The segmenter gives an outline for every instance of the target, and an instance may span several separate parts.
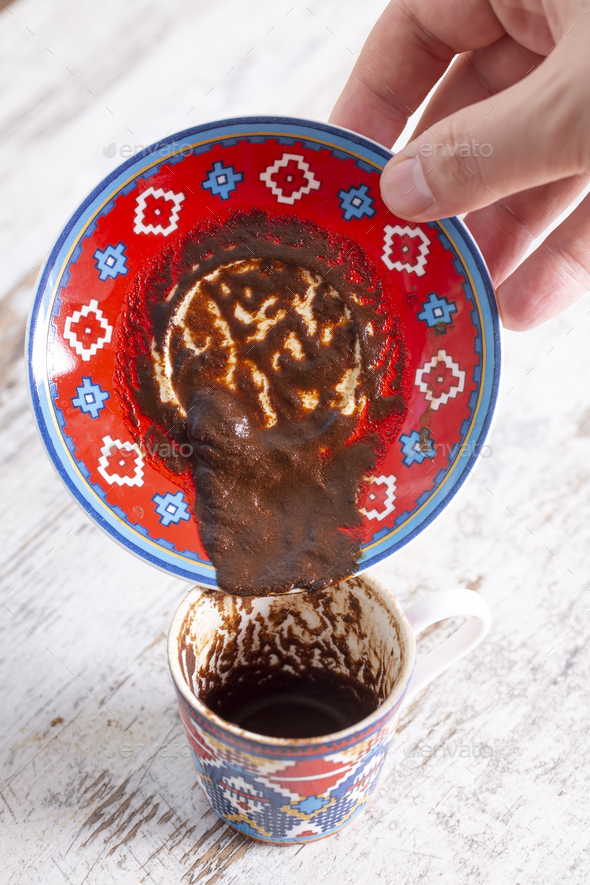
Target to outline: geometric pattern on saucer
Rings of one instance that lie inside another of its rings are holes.
[[[69,343],[72,350],[87,362],[102,348],[111,341],[113,329],[104,316],[96,299],[91,299],[89,303],[81,306],[79,310],[75,310],[66,320],[64,328],[63,336]]]
[[[447,325],[452,322],[452,316],[457,310],[456,305],[445,298],[440,298],[435,292],[431,292],[428,297],[428,301],[424,302],[422,311],[417,314],[418,319],[425,321],[429,327],[435,326],[440,323]]]
[[[438,351],[435,355],[420,368],[416,370],[415,383],[426,398],[433,410],[437,410],[441,404],[446,404],[450,398],[454,398],[464,391],[465,381],[465,372],[459,366],[443,349]]]
[[[309,193],[313,190],[319,190],[321,186],[321,181],[317,180],[305,159],[303,155],[284,153],[282,156],[260,173],[259,177],[271,191],[276,198],[277,202],[292,205],[304,195]]]
[[[365,515],[368,520],[377,520],[382,521],[394,511],[395,507],[395,500],[396,478],[392,475],[387,476],[381,475],[372,477],[363,510]]]
[[[405,271],[422,277],[426,272],[426,265],[431,241],[424,231],[418,226],[403,225],[386,225],[384,229],[383,252],[381,257],[386,266],[392,270]]]
[[[104,250],[97,249],[94,255],[96,266],[99,271],[99,280],[105,280],[109,278],[115,278],[119,275],[125,275],[128,271],[125,253],[125,246],[121,241],[117,246],[107,245]]]
[[[482,260],[465,227],[456,219],[414,224],[393,216],[380,198],[380,174],[391,154],[373,142],[329,125],[291,119],[251,117],[203,125],[169,137],[115,169],[75,213],[53,249],[37,289],[28,342],[28,370],[35,413],[47,451],[64,482],[88,514],[127,549],[176,576],[215,586],[215,572],[201,543],[194,515],[195,492],[152,467],[126,425],[117,392],[114,350],[126,296],[145,264],[173,245],[196,224],[214,214],[221,221],[235,209],[257,207],[278,217],[298,216],[359,243],[395,294],[406,359],[408,410],[397,438],[391,441],[362,502],[364,539],[360,568],[366,568],[401,548],[435,519],[470,474],[488,432],[497,395],[499,375],[499,321],[493,291]]]
[[[234,170],[232,166],[225,166],[219,161],[214,163],[207,176],[202,183],[203,189],[208,190],[213,194],[218,196],[223,200],[227,200],[236,188],[238,183],[243,180],[243,174]]]
[[[372,217],[376,211],[373,207],[373,200],[366,185],[362,185],[358,187],[352,187],[348,190],[341,190],[338,195],[345,220],[349,220],[354,217],[360,219],[365,216]]]
[[[182,520],[190,520],[191,516],[189,512],[186,499],[182,491],[178,490],[175,495],[168,491],[164,496],[158,494],[154,495],[152,499],[156,505],[156,511],[160,517],[160,521],[165,527],[171,524],[177,524]]]
[[[100,385],[94,384],[91,377],[86,376],[82,378],[82,384],[76,387],[77,396],[72,398],[71,401],[73,406],[80,409],[84,413],[88,413],[94,419],[98,418],[101,412],[106,406],[106,400],[110,399],[109,392],[101,389]]]
[[[161,188],[150,187],[142,192],[137,198],[136,202],[134,222],[135,222],[133,230],[135,234],[146,234],[150,233],[168,236],[177,228],[181,205],[185,198],[183,192],[175,193],[171,190],[165,191]]]

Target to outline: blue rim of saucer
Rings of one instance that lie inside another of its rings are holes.
[[[188,150],[205,141],[218,142],[260,132],[261,124],[269,137],[308,139],[319,140],[336,150],[365,160],[374,168],[383,168],[392,155],[390,151],[370,140],[353,132],[321,122],[274,116],[247,116],[216,121],[191,128],[164,138],[127,160],[105,178],[81,204],[62,231],[41,274],[32,308],[25,345],[30,395],[38,428],[50,459],[67,488],[87,514],[111,537],[135,555],[174,576],[216,587],[214,566],[186,550],[183,555],[138,532],[134,525],[121,519],[105,501],[98,497],[73,461],[62,436],[57,430],[47,369],[48,335],[54,296],[59,286],[64,258],[99,207],[116,196],[130,179],[139,177],[158,151],[167,157]],[[477,404],[470,420],[470,425],[454,458],[435,478],[426,501],[410,514],[401,514],[393,527],[364,545],[357,574],[390,556],[415,538],[441,514],[472,473],[492,424],[500,383],[501,339],[499,316],[492,284],[483,257],[464,224],[457,217],[431,222],[452,244],[471,280],[480,319],[483,347],[482,354],[483,364]],[[468,442],[467,454],[461,452]]]

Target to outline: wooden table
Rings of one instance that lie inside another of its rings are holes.
[[[469,586],[486,596],[495,622],[487,640],[469,657],[433,683],[403,716],[376,795],[364,814],[344,832],[324,842],[285,848],[266,847],[230,832],[205,805],[182,732],[165,656],[166,629],[187,585],[141,563],[104,536],[67,495],[43,451],[28,403],[22,355],[27,313],[38,267],[68,215],[124,154],[177,128],[233,114],[274,112],[325,119],[383,2],[368,0],[360,6],[340,0],[319,0],[309,8],[277,0],[202,2],[19,0],[0,13],[0,73],[5,84],[0,101],[0,240],[1,244],[0,461],[2,468],[2,564],[0,598],[0,882],[31,883],[251,882],[526,883],[585,882],[590,875],[587,786],[590,607],[590,414],[588,351],[590,319],[587,299],[533,333],[505,335],[505,377],[489,456],[452,507],[431,529],[376,572],[405,604],[442,587]],[[449,624],[419,642],[423,650],[453,626]],[[115,158],[102,153],[114,143]]]

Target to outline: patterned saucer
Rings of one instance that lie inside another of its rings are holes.
[[[364,570],[404,546],[440,514],[470,474],[488,433],[498,392],[500,360],[499,320],[492,286],[481,255],[463,224],[457,218],[415,225],[394,217],[380,199],[379,176],[391,153],[370,140],[334,126],[292,118],[248,117],[213,122],[173,135],[127,161],[104,180],[82,204],[60,236],[43,271],[34,302],[27,345],[29,378],[35,415],[50,458],[69,490],[88,514],[122,546],[173,575],[215,586],[215,571],[202,546],[193,512],[194,493],[154,466],[125,423],[115,387],[114,368],[123,305],[134,280],[148,262],[202,220],[255,206],[277,216],[295,215],[357,241],[385,279],[396,287],[411,390],[405,422],[371,481],[364,504],[364,541],[359,570]]]

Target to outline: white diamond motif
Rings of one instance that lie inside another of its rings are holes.
[[[403,226],[397,225],[386,225],[384,229],[384,245],[382,259],[388,268],[415,274],[422,277],[425,273],[426,258],[429,252],[430,240],[421,228],[413,228],[408,225]],[[407,235],[413,239],[418,238],[420,241],[418,256],[414,264],[397,259],[392,261],[391,257],[393,236],[403,236]]]
[[[118,439],[114,440],[109,436],[104,436],[99,462],[98,470],[102,477],[110,484],[116,484],[120,486],[142,486],[144,482],[143,475],[144,459],[141,451],[137,445],[129,442],[123,442]],[[135,452],[132,467],[128,467],[129,458],[127,453]],[[118,453],[120,454],[120,465],[109,463]],[[126,470],[123,475],[112,467],[119,467],[119,470]]]
[[[285,153],[282,157],[260,174],[260,178],[277,198],[278,202],[292,205],[304,195],[320,188],[321,182],[316,178],[302,155],[298,155]],[[285,195],[282,188],[273,181],[272,176],[288,165],[290,161],[295,161],[307,181],[307,185],[304,185],[289,195]]]
[[[373,477],[371,481],[371,485],[379,485],[385,487],[385,497],[381,508],[374,507],[368,511],[365,507],[363,511],[368,519],[376,519],[381,521],[391,514],[395,508],[395,503],[396,477],[392,475],[382,475],[377,477]],[[368,498],[372,497],[369,486]]]
[[[457,396],[457,394],[463,392],[465,384],[465,371],[461,370],[458,363],[454,362],[445,350],[439,350],[435,356],[423,366],[416,370],[415,383],[425,395],[433,410],[436,412],[441,404],[446,404],[448,400]],[[442,391],[438,397],[430,388],[424,379],[424,375],[428,374],[441,362],[445,364],[446,368],[450,370],[457,383],[452,385],[448,391]]]
[[[155,189],[151,187],[146,190],[137,198],[136,206],[134,232],[137,234],[142,233],[149,233],[160,234],[167,236],[177,228],[180,209],[185,197],[183,192],[175,193],[172,191],[165,191],[161,188]],[[148,196],[150,196],[172,203],[172,210],[167,225],[157,224],[144,224],[144,218]]]
[[[113,329],[104,316],[98,305],[97,300],[92,299],[88,305],[84,305],[80,310],[76,311],[66,319],[64,330],[64,337],[70,344],[77,354],[81,356],[83,361],[89,361],[93,355],[107,343],[111,341],[112,333]],[[89,317],[92,313],[95,316],[104,333],[98,336],[96,340],[87,347],[79,340],[72,326],[77,324],[84,317]]]

